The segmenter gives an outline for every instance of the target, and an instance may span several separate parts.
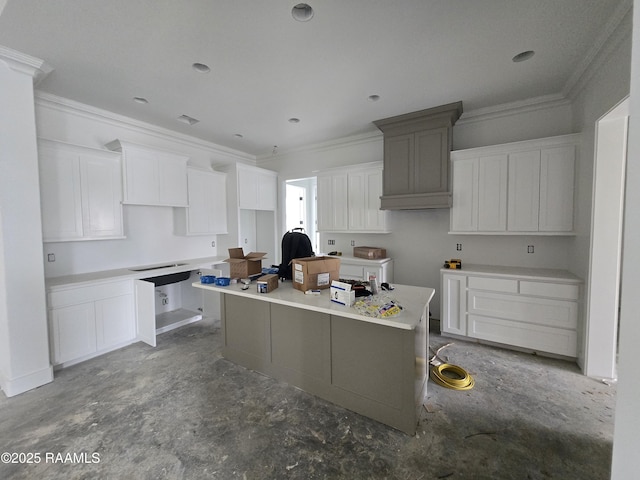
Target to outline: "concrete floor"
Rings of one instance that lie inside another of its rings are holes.
[[[0,452],[39,453],[41,462],[25,465],[0,463],[0,479],[368,479],[609,479],[616,388],[582,376],[574,364],[460,341],[442,351],[450,362],[466,368],[477,379],[475,389],[465,392],[449,390],[430,382],[417,434],[414,438],[221,359],[219,324],[207,319],[161,335],[156,349],[140,343],[60,371],[53,383],[9,399],[0,394]],[[451,340],[432,334],[431,345],[437,348]]]

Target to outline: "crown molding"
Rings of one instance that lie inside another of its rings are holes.
[[[456,124],[456,126],[463,125],[510,116],[518,114],[559,107],[570,106],[570,102],[564,95],[557,93],[502,104],[486,107],[464,112]]]
[[[44,61],[35,57],[22,53],[4,46],[0,45],[0,61],[3,61],[9,68],[32,77],[35,85],[42,81],[47,75],[53,71],[53,68]]]
[[[569,77],[562,90],[563,95],[573,101],[577,96],[585,87],[593,76],[606,62],[612,52],[616,50],[624,40],[628,39],[632,35],[631,22],[623,23],[625,19],[631,12],[633,5],[633,0],[622,0],[609,18],[604,27],[593,43],[589,51],[575,69],[573,74]]]
[[[255,158],[258,163],[262,161],[270,160],[276,157],[311,151],[316,152],[323,152],[365,144],[374,141],[383,141],[383,133],[376,129],[362,133],[327,141],[279,151],[275,154],[269,154],[259,155]]]
[[[200,148],[210,151],[215,154],[218,160],[223,159],[229,162],[237,162],[255,164],[256,157],[247,153],[232,149],[194,137],[186,135],[164,128],[91,106],[62,97],[36,90],[35,97],[36,105],[97,121],[148,135],[164,140],[168,139],[187,146]]]

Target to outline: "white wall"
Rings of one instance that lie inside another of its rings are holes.
[[[640,0],[634,0],[633,50],[630,89],[631,114],[629,128],[629,132],[626,186],[626,201],[624,244],[635,247],[624,249],[623,258],[619,358],[619,379],[615,423],[612,469],[612,479],[617,480],[630,480],[638,477],[637,455],[640,450],[640,415],[638,411],[638,400],[640,396],[640,371],[637,367],[640,363],[640,323],[637,316],[640,310],[640,251],[636,248],[640,240],[640,216],[637,211],[637,207],[640,203]]]
[[[173,234],[173,213],[171,207],[125,206],[124,211],[125,240],[44,243],[44,254],[54,253],[56,262],[45,262],[45,276],[47,277],[150,264],[217,255],[217,248],[211,246],[216,235],[184,237]],[[95,148],[104,148],[105,144],[117,138],[186,154],[190,157],[189,164],[205,168],[222,167],[226,164],[238,161],[254,163],[253,157],[196,139],[184,136],[123,117],[45,94],[38,94],[36,101],[37,132],[39,137]]]

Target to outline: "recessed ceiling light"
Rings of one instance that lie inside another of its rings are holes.
[[[516,55],[512,58],[512,61],[518,63],[518,62],[522,62],[528,60],[533,57],[535,53],[532,49],[528,51],[524,51]]]
[[[380,96],[375,94],[374,95],[370,95],[368,98],[368,100],[372,102],[376,102],[376,101],[380,100]]]
[[[243,135],[239,133],[235,133],[233,136],[239,139],[242,139],[243,137]]]
[[[209,73],[211,69],[210,68],[210,67],[205,64],[201,63],[194,63],[192,66],[192,68],[196,71],[200,73]]]
[[[143,104],[147,104],[149,103],[147,99],[143,97],[133,97],[133,99],[136,103]]]
[[[177,116],[177,120],[181,122],[189,125],[193,125],[199,122],[200,121],[196,119],[187,115],[182,115],[178,117]]]
[[[305,22],[310,20],[313,16],[314,12],[311,6],[305,3],[296,4],[292,9],[291,13],[294,19],[301,22]]]
[[[289,123],[291,123],[295,124],[300,122],[300,119],[298,118],[293,117],[288,119]]]

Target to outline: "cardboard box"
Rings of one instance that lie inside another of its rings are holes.
[[[331,301],[343,305],[351,307],[355,302],[355,292],[352,288],[352,285],[348,283],[337,281],[332,281],[330,293]]]
[[[277,274],[269,274],[261,276],[257,280],[257,293],[268,293],[278,288],[279,284],[278,285],[279,280]]]
[[[374,247],[358,246],[359,247],[354,247],[353,252],[353,256],[355,257],[369,259],[375,259],[386,258],[386,249]]]
[[[245,256],[242,247],[236,248],[228,248],[230,258],[223,260],[230,264],[230,278],[246,278],[252,275],[259,274],[262,272],[262,258],[267,254],[263,252],[252,252]]]
[[[332,280],[339,280],[340,262],[340,258],[322,256],[316,257],[309,257],[294,259],[292,261],[292,279],[293,287],[304,292],[311,289],[325,289],[330,288]]]

